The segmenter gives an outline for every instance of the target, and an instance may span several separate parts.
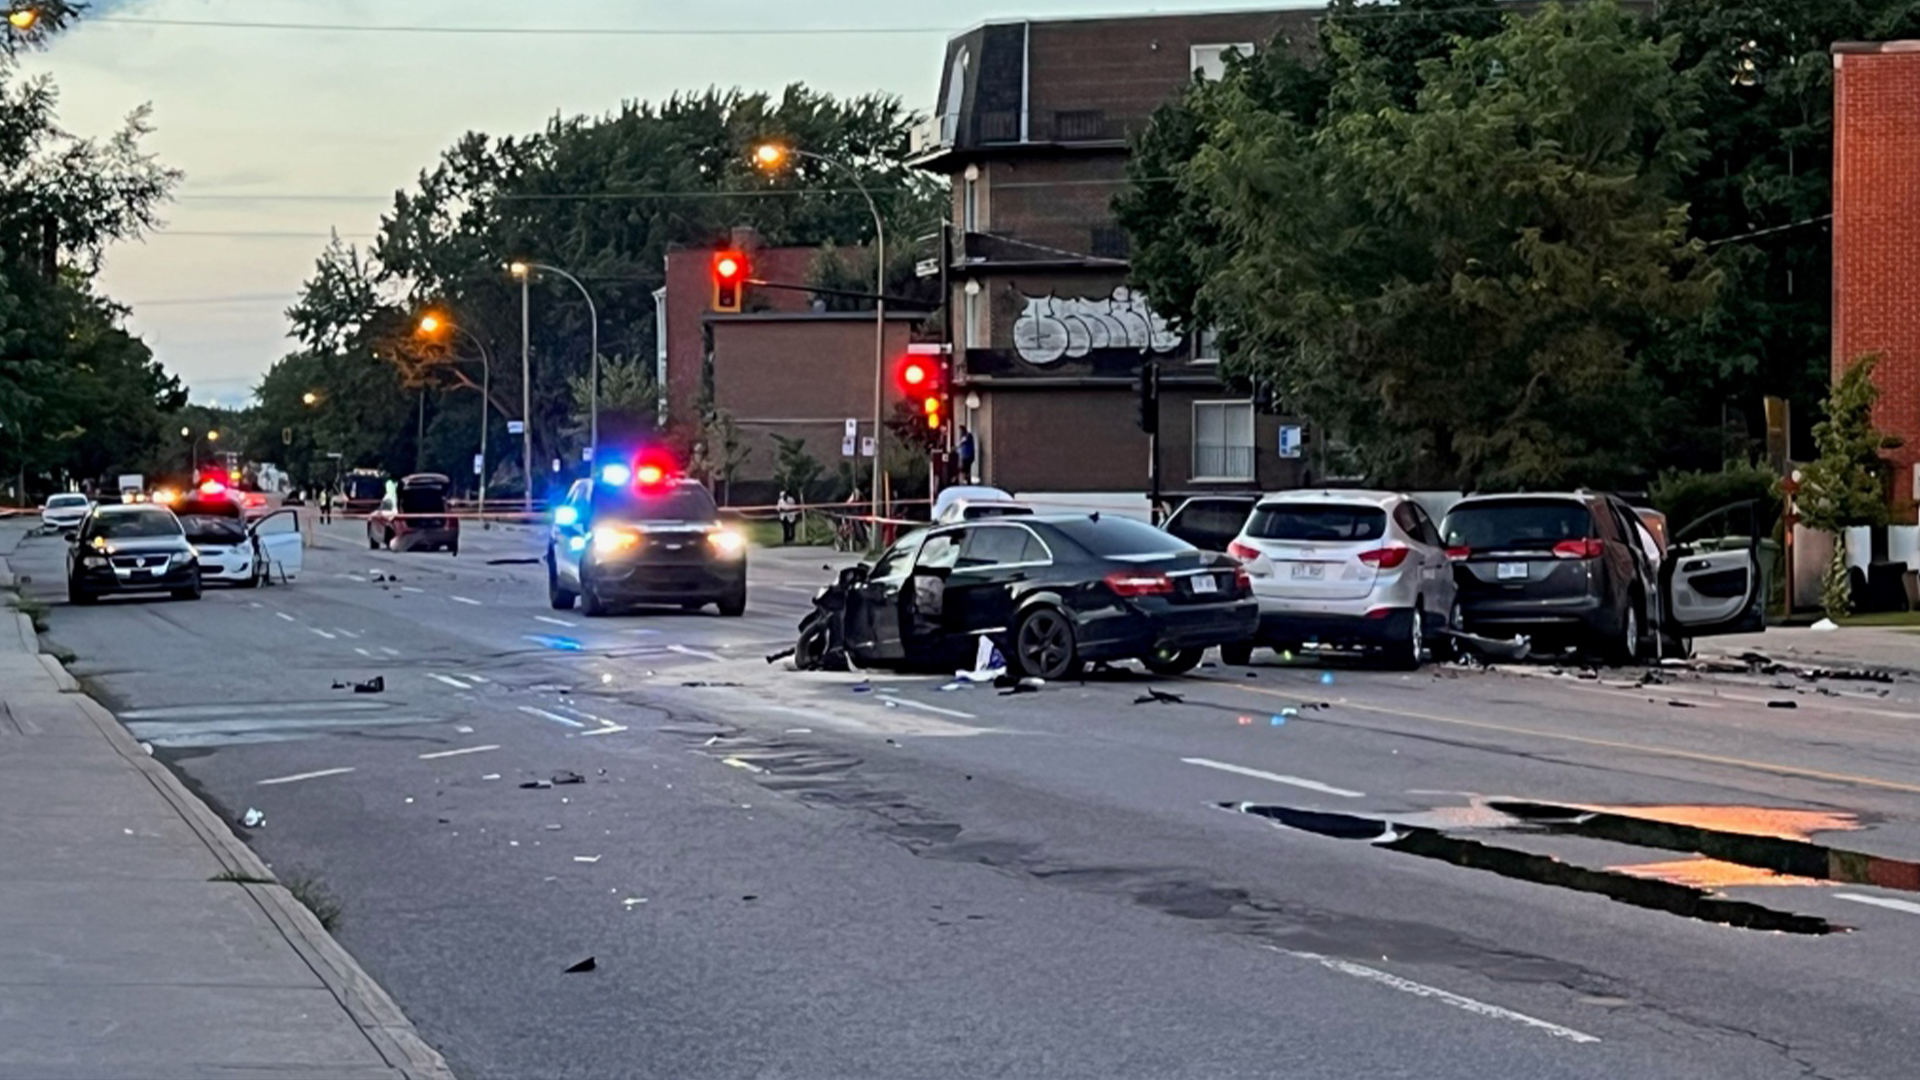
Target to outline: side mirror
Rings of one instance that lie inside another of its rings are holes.
[[[62,529],[62,538],[71,543],[77,541],[77,529]]]
[[[866,579],[867,569],[863,564],[843,569],[840,574],[838,580],[839,587],[846,588],[860,584]]]

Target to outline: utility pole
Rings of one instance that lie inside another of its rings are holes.
[[[529,275],[521,274],[522,342],[522,410],[523,470],[525,481],[523,496],[523,511],[530,514],[532,510],[533,491],[530,368],[529,279]]]

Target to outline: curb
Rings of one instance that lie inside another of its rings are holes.
[[[116,751],[139,771],[214,855],[224,871],[236,876],[274,882],[241,886],[353,1019],[388,1066],[410,1080],[455,1080],[443,1057],[424,1040],[391,997],[320,924],[317,918],[276,879],[266,865],[199,799],[191,793],[165,765],[150,755],[103,705],[81,692],[79,683],[55,657],[40,652],[37,634],[27,614],[10,612],[26,652],[36,655],[62,693],[73,694],[82,710]],[[12,582],[4,558],[0,558],[0,575]]]

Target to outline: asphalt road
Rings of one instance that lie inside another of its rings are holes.
[[[1594,1077],[1910,1077],[1920,1042],[1920,867],[1875,863],[1888,888],[1787,878],[1718,889],[1757,930],[1669,881],[1728,869],[1615,838],[1516,828],[1489,800],[1605,806],[1747,832],[1775,831],[1894,860],[1920,859],[1920,687],[1675,674],[1646,686],[1631,672],[1433,668],[1410,675],[1305,657],[1160,681],[1126,670],[1014,696],[922,678],[790,673],[762,658],[786,643],[831,554],[756,550],[747,618],[672,613],[590,620],[546,608],[531,531],[468,532],[461,556],[367,552],[349,523],[332,526],[295,583],[183,601],[65,607],[58,539],[26,539],[10,561],[52,607],[49,641],[76,654],[72,669],[230,822],[257,808],[265,825],[237,829],[284,877],[313,880],[342,904],[338,936],[464,1077]],[[334,688],[380,676],[383,694]],[[1185,700],[1134,703],[1150,686]],[[583,782],[523,789],[569,771]]]

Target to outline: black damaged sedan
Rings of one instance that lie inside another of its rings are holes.
[[[1088,662],[1139,659],[1157,673],[1176,674],[1195,668],[1206,648],[1249,638],[1259,617],[1244,568],[1229,556],[1205,552],[1139,521],[1099,514],[1033,516],[958,524],[917,531],[898,540],[870,565],[849,569],[816,599],[817,610],[802,626],[795,662],[809,668],[839,649],[856,665],[946,670],[973,667],[979,637],[995,641],[1014,673],[1050,679],[1072,677]]]
[[[198,557],[175,514],[162,505],[145,504],[97,505],[79,525],[68,555],[68,590],[70,603],[87,604],[110,594],[167,592],[177,599],[200,599],[202,588]]]

